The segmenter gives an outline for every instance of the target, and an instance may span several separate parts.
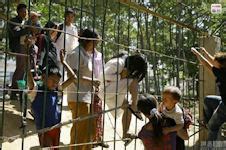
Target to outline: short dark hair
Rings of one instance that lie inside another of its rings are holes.
[[[83,29],[85,30],[81,30],[79,33],[80,38],[81,37],[88,38],[99,38],[99,34],[94,30],[88,29]],[[84,39],[79,39],[79,41],[78,39],[79,43],[84,43],[84,42],[89,40]]]
[[[44,28],[52,28],[56,29],[57,28],[57,24],[52,21],[48,21],[45,25]],[[41,34],[48,34],[49,32],[49,30],[43,30],[42,29]]]
[[[149,114],[150,116],[150,112],[153,108],[157,108],[158,107],[158,103],[156,97],[152,95],[146,94],[145,95],[141,95],[137,103],[137,109],[143,113],[143,114],[148,116]]]
[[[65,11],[65,17],[69,15],[70,14],[71,14],[75,15],[76,13],[73,9],[69,7],[69,9],[68,7]]]
[[[158,105],[157,101],[155,97],[151,95],[142,95],[140,99],[138,100],[137,105],[138,110],[142,112],[144,115],[149,116],[150,122],[151,123],[153,127],[153,131],[154,137],[153,136],[154,144],[155,144],[159,146],[161,143],[163,139],[162,138],[163,134],[162,129],[162,125],[163,119],[160,113],[158,113],[157,109],[157,105]],[[152,115],[152,111],[155,110],[155,111]]]
[[[44,27],[47,28],[56,28],[57,26],[57,24],[52,21],[48,21],[45,25]]]
[[[167,86],[165,89],[164,87],[163,94],[168,94],[172,95],[173,98],[179,102],[181,98],[182,94],[181,90],[177,87],[175,86]]]
[[[128,77],[130,78],[134,78],[139,80],[137,81],[141,81],[145,76],[147,72],[147,63],[145,59],[145,58],[138,54],[135,55],[129,56],[128,56],[125,61],[125,67],[128,71]]]
[[[27,5],[23,4],[18,4],[17,7],[17,12],[24,8],[26,9],[27,7]]]
[[[52,75],[56,75],[61,78],[62,75],[61,75],[59,67],[58,67],[55,65],[49,65],[51,66],[47,66],[42,69],[42,74],[48,74],[48,76]]]
[[[214,59],[221,64],[222,68],[226,68],[226,53],[224,52],[218,52],[214,55]]]

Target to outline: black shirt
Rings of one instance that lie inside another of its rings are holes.
[[[43,40],[44,44],[43,42],[44,47],[43,51],[44,55],[44,58],[40,58],[43,60],[41,62],[43,63],[40,64],[42,69],[48,65],[52,65],[56,66],[58,65],[57,60],[57,51],[55,45],[54,46],[53,42],[49,36],[45,35],[44,36],[44,42]]]
[[[216,77],[216,83],[218,87],[220,94],[221,97],[223,102],[224,102],[225,105],[226,103],[226,69],[222,68],[219,69],[215,67],[213,67],[212,70],[213,72]]]
[[[29,33],[30,32],[26,29],[23,29],[21,26],[17,25],[16,25],[9,23],[8,27],[9,43],[9,47],[12,52],[20,52],[21,50],[20,41],[20,37],[25,35]],[[13,21],[11,22],[22,24],[23,19],[21,17],[17,16],[13,18],[9,21]]]

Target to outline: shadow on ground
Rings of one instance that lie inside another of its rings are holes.
[[[3,132],[3,136],[9,137],[17,135],[22,134],[22,127],[21,129],[22,121],[20,105],[20,102],[16,100],[14,101],[6,101],[5,103],[4,120]],[[36,131],[34,121],[30,115],[28,113],[27,116],[26,122],[25,131],[28,132],[34,132]]]

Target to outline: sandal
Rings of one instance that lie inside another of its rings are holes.
[[[92,145],[92,148],[96,148],[96,147],[100,146],[104,148],[109,148],[109,146],[106,142],[102,141],[97,143],[96,143]]]
[[[123,141],[126,143],[124,145],[126,146],[130,144],[133,140],[134,139],[138,138],[137,135],[133,134],[127,133],[125,137],[123,137]]]
[[[139,120],[143,121],[143,118],[140,111],[136,111],[131,108],[131,104],[129,107],[128,105],[128,108],[134,116],[136,116]]]

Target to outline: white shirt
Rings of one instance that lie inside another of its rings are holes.
[[[182,110],[178,105],[177,103],[173,109],[169,111],[163,106],[163,108],[162,112],[165,116],[170,118],[174,120],[176,124],[184,124],[183,112]]]
[[[125,65],[125,58],[115,58],[113,59],[112,59],[106,63],[104,68],[105,78],[105,86],[106,94],[105,101],[108,106],[109,110],[110,109],[121,106],[123,103],[123,102],[127,96],[127,91],[129,91],[129,86],[133,80],[134,79],[121,79],[120,73],[121,73]],[[104,102],[104,87],[103,78],[100,77],[101,84],[99,88],[99,92],[98,94],[99,98],[103,100]],[[128,97],[128,101],[132,100],[131,99],[131,97],[129,93],[128,92],[129,99]],[[120,113],[118,110],[117,115],[117,117]],[[116,92],[118,96],[116,100]],[[112,111],[113,116],[114,115],[114,111]],[[116,102],[117,100],[117,104],[116,106]],[[118,71],[117,69],[118,66]]]
[[[64,47],[64,33],[61,33],[59,37],[56,42],[57,43],[54,43],[55,46],[57,50],[57,60],[60,61],[60,49],[65,49],[68,54],[69,53],[79,45],[78,40],[78,39],[79,38],[75,37],[76,36],[78,36],[78,32],[76,27],[72,24],[70,26],[66,26],[66,30],[64,29],[65,27],[65,25],[63,25],[63,31],[67,32],[65,33],[71,33],[69,34],[76,35],[74,36],[72,36],[68,34],[65,34],[66,35],[65,40],[65,48]]]
[[[67,54],[67,56],[66,60],[68,64],[73,70],[76,70],[80,73],[77,75],[80,79],[81,78],[84,76],[92,78],[92,73],[94,73],[94,77],[95,77],[95,73],[93,71],[93,59],[94,57],[94,62],[98,59],[97,61],[101,61],[101,53],[95,51],[94,56],[93,58],[93,55],[86,52],[82,46],[79,46],[74,49],[74,50]],[[78,101],[80,102],[91,103],[92,95],[93,90],[91,86],[86,84],[80,80],[79,82],[79,86],[78,93],[79,91],[78,97]],[[68,86],[67,91],[68,101],[76,101],[77,99],[77,84],[72,84]],[[80,63],[79,61],[80,59]]]

